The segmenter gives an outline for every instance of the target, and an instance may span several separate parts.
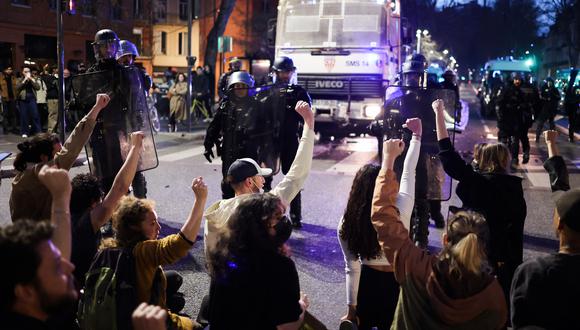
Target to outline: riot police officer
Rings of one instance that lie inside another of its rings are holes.
[[[422,54],[413,54],[403,64],[400,82],[401,86],[388,95],[385,104],[384,132],[387,138],[403,138],[408,146],[412,136],[409,131],[400,129],[403,122],[409,118],[421,118],[423,125],[423,136],[416,171],[415,200],[415,207],[413,211],[411,236],[414,242],[422,248],[426,248],[428,243],[430,213],[437,227],[444,227],[444,219],[440,212],[441,182],[443,177],[442,168],[437,156],[438,151],[434,117],[429,110],[430,99],[428,89],[424,89],[427,85],[426,75],[427,61]],[[399,157],[395,164],[396,172],[402,173],[404,157]]]
[[[205,150],[204,156],[211,163],[214,156],[212,149],[215,144],[217,153],[222,158],[222,172],[223,178],[221,186],[223,199],[234,198],[234,192],[231,186],[225,180],[230,165],[239,158],[249,158],[258,160],[259,134],[263,127],[259,127],[260,119],[259,108],[255,98],[249,94],[254,85],[254,78],[248,73],[244,71],[233,72],[230,78],[226,94],[220,103],[217,111],[207,130],[204,142]]]
[[[127,70],[117,62],[117,56],[120,49],[120,41],[115,32],[109,29],[97,31],[93,44],[96,62],[87,72],[88,78],[92,72],[99,72],[107,77],[106,86],[101,86],[110,93],[111,100],[106,108],[99,116],[93,132],[89,141],[92,157],[93,173],[101,180],[101,186],[106,194],[110,190],[115,176],[123,164],[121,149],[121,140],[133,131],[144,129],[144,114],[131,103],[136,100],[145,98],[142,89],[142,81],[140,75],[133,70]],[[84,78],[80,74],[77,79]],[[80,93],[85,92],[82,87]]]
[[[232,57],[228,63],[229,68],[228,72],[223,73],[220,77],[218,81],[218,95],[220,99],[223,98],[229,87],[229,79],[232,74],[241,70],[242,62],[236,57]]]
[[[522,163],[526,165],[529,161],[530,146],[527,133],[532,121],[532,109],[521,88],[522,84],[522,77],[516,74],[513,79],[513,83],[505,89],[505,92],[500,92],[500,104],[497,115],[498,125],[498,137],[499,141],[509,145],[512,156],[512,166],[518,165],[519,145],[521,141],[523,153]]]
[[[135,60],[139,55],[137,48],[133,43],[127,40],[121,40],[119,50],[117,53],[116,58],[118,63],[124,66],[131,67],[135,67]],[[146,198],[147,190],[147,183],[142,171],[136,171],[132,184],[133,192],[134,196],[141,198]],[[152,79],[142,68],[138,68],[141,75],[143,90],[146,96],[147,95],[152,85]]]
[[[263,148],[265,152],[259,157],[270,167],[277,168],[276,163],[279,156],[282,173],[286,174],[289,170],[297,151],[303,120],[294,109],[298,101],[304,101],[311,105],[311,98],[304,88],[291,83],[296,70],[291,58],[283,56],[275,59],[272,69],[274,76],[274,84],[264,87],[263,91],[257,96],[266,120],[266,125],[270,130],[270,143]],[[290,214],[293,225],[298,228],[302,227],[301,202],[301,196],[299,192],[290,205]],[[266,179],[264,190],[268,192],[271,188],[272,177]],[[273,159],[273,164],[269,162]]]
[[[560,98],[560,93],[554,85],[554,81],[551,77],[547,77],[544,82],[541,88],[540,94],[541,106],[537,115],[536,122],[537,123],[536,130],[536,143],[540,143],[540,136],[542,133],[545,122],[548,121],[550,130],[555,130],[555,125],[554,120],[557,110],[558,105]]]

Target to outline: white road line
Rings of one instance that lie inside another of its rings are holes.
[[[376,151],[357,151],[352,154],[341,161],[335,164],[330,168],[325,171],[328,173],[333,173],[350,174],[354,175],[362,166],[372,160],[376,155]]]
[[[189,149],[172,153],[166,154],[162,156],[159,156],[159,161],[162,162],[173,162],[193,157],[203,154],[203,153],[205,149],[203,146],[200,146]]]

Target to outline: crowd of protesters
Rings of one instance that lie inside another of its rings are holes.
[[[13,223],[0,229],[0,261],[9,267],[0,273],[0,317],[2,329],[203,329],[300,329],[308,318],[309,298],[301,290],[298,274],[287,243],[293,227],[287,214],[288,206],[304,186],[312,164],[314,140],[314,115],[307,102],[298,102],[294,110],[305,122],[295,158],[283,180],[268,193],[262,193],[266,177],[273,173],[250,158],[237,159],[229,167],[225,181],[232,186],[234,197],[215,202],[206,209],[208,189],[202,177],[192,177],[192,196],[180,196],[194,201],[188,216],[178,233],[159,238],[161,228],[153,201],[126,195],[136,171],[143,142],[143,132],[131,133],[129,153],[105,196],[97,178],[85,173],[70,179],[68,171],[95,127],[96,118],[110,100],[106,94],[98,94],[93,109],[81,119],[63,145],[53,133],[27,132],[32,136],[18,145],[19,152],[14,163],[17,173],[10,196],[10,212]],[[408,119],[404,126],[413,134],[398,184],[394,162],[405,150],[405,141],[393,138],[384,142],[382,162],[363,166],[355,176],[344,215],[338,224],[337,235],[345,260],[347,314],[342,318],[341,329],[501,329],[509,327],[535,329],[580,329],[578,298],[580,294],[580,189],[570,189],[565,161],[559,154],[554,130],[543,132],[550,156],[543,165],[549,174],[555,202],[553,222],[560,244],[559,251],[552,255],[523,261],[523,240],[526,208],[521,179],[510,174],[511,151],[502,143],[477,144],[474,162],[466,162],[453,147],[446,128],[444,103],[439,100],[433,102],[440,159],[447,174],[458,181],[456,192],[464,206],[447,220],[442,252],[434,254],[415,245],[408,234],[414,201],[416,167],[423,132],[420,119]],[[183,280],[180,274],[162,269],[183,259],[196,241],[205,216],[204,247],[211,284],[196,319],[181,312],[186,301],[180,287]],[[41,88],[29,78],[25,79],[24,102]],[[100,228],[112,218],[114,236],[103,238]],[[105,296],[98,290],[101,282],[109,283]],[[38,107],[29,107],[30,120]]]

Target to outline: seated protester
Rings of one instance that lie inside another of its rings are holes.
[[[185,257],[197,238],[201,223],[203,211],[207,197],[207,187],[201,177],[193,179],[192,188],[195,195],[195,201],[189,216],[178,234],[172,234],[158,240],[160,227],[154,207],[153,201],[131,197],[124,197],[117,207],[113,217],[114,240],[105,240],[103,246],[107,247],[132,248],[134,258],[137,271],[137,294],[138,302],[145,302],[154,304],[167,309],[166,297],[167,280],[161,266],[172,264]],[[194,325],[192,319],[169,312],[169,318],[170,328],[185,329],[192,329]],[[158,301],[151,301],[151,296],[158,297]],[[160,278],[160,282],[153,285],[156,278]],[[153,292],[153,287],[158,287],[159,291]]]
[[[209,268],[211,277],[209,307],[209,322],[211,330],[250,329],[297,329],[301,326],[308,303],[306,296],[301,297],[298,274],[294,262],[287,256],[285,242],[290,236],[292,228],[290,220],[285,215],[286,207],[280,198],[270,193],[243,196],[226,225],[220,229],[220,233],[216,248],[211,250],[209,256]]]
[[[101,233],[100,228],[109,220],[122,197],[126,195],[135,174],[138,164],[144,136],[142,132],[131,133],[131,148],[123,165],[116,176],[111,189],[103,199],[101,189],[98,178],[90,174],[79,174],[72,179],[72,193],[70,207],[72,215],[72,253],[71,260],[75,266],[74,274],[78,284],[79,289],[84,286],[85,276],[99,247],[101,239]]]
[[[396,204],[398,185],[393,169],[395,160],[404,150],[404,142],[400,140],[387,140],[383,148],[385,155],[376,183],[371,214],[371,218],[378,235],[379,243],[387,260],[394,265],[395,278],[402,288],[391,329],[499,329],[505,325],[507,318],[507,308],[500,285],[491,272],[486,255],[489,232],[485,219],[479,214],[471,211],[462,211],[456,214],[449,220],[446,232],[443,236],[443,251],[437,255],[433,255],[415,246],[409,237],[409,233],[401,221]]]
[[[66,170],[51,169],[45,166],[39,173],[40,180],[52,194],[52,225],[48,222],[23,219],[0,229],[0,262],[9,267],[0,272],[0,316],[1,328],[7,330],[29,330],[49,328],[48,319],[74,306],[78,297],[74,285],[73,271],[74,265],[69,262],[70,252],[70,220],[68,208],[70,193],[70,182]]]
[[[443,121],[444,105],[442,100],[435,100],[432,107],[435,112],[439,145],[439,155],[445,171],[452,178],[459,181],[456,190],[457,195],[463,203],[463,208],[470,209],[482,214],[488,222],[491,237],[489,258],[491,265],[494,269],[504,292],[505,299],[509,302],[509,292],[514,271],[523,262],[523,236],[524,224],[527,212],[522,185],[522,179],[508,174],[510,161],[510,152],[504,144],[487,144],[481,151],[481,159],[478,173],[470,165],[465,162],[454,148],[449,137]]]
[[[338,225],[338,239],[343,252],[345,262],[347,302],[347,315],[343,316],[342,320],[358,324],[358,329],[362,330],[377,327],[381,329],[390,328],[397,303],[399,294],[399,286],[393,275],[393,268],[382,252],[370,219],[372,199],[376,179],[381,167],[377,165],[369,164],[362,167],[355,176],[344,215]],[[413,133],[409,148],[405,158],[401,179],[401,184],[397,199],[397,206],[401,214],[401,220],[408,231],[413,210],[415,194],[415,171],[419,156],[422,128],[420,118],[407,119],[406,125]]]
[[[230,166],[227,177],[235,193],[235,197],[217,202],[211,205],[205,212],[204,242],[206,255],[215,245],[218,237],[216,232],[225,225],[245,194],[260,193],[264,183],[263,176],[272,174],[272,169],[260,169],[256,162],[250,159],[242,159],[236,161]],[[302,188],[309,173],[312,162],[315,135],[314,130],[314,116],[308,103],[299,101],[295,109],[304,119],[305,124],[296,156],[288,173],[278,185],[269,192],[289,204]]]
[[[580,329],[580,319],[577,314],[580,309],[580,285],[578,281],[580,274],[580,189],[569,190],[568,172],[564,160],[558,153],[556,141],[558,132],[554,131],[546,131],[544,135],[548,148],[550,158],[543,164],[549,174],[555,201],[553,225],[559,240],[559,251],[555,254],[529,259],[517,268],[511,287],[511,321],[514,329],[532,328],[553,329]]]
[[[56,135],[51,133],[38,134],[17,145],[19,151],[14,162],[14,167],[18,173],[12,182],[12,189],[9,202],[12,222],[22,218],[36,220],[50,219],[51,197],[46,188],[41,185],[38,178],[38,173],[43,165],[56,166],[61,169],[69,170],[72,166],[92,133],[97,117],[102,109],[107,105],[110,99],[107,94],[97,94],[96,102],[91,110],[77,125],[63,146]]]

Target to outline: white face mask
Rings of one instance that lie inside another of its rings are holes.
[[[260,193],[261,191],[261,190],[258,186],[254,180],[255,179],[251,179],[252,184],[255,188],[257,190],[252,192],[255,193]]]

